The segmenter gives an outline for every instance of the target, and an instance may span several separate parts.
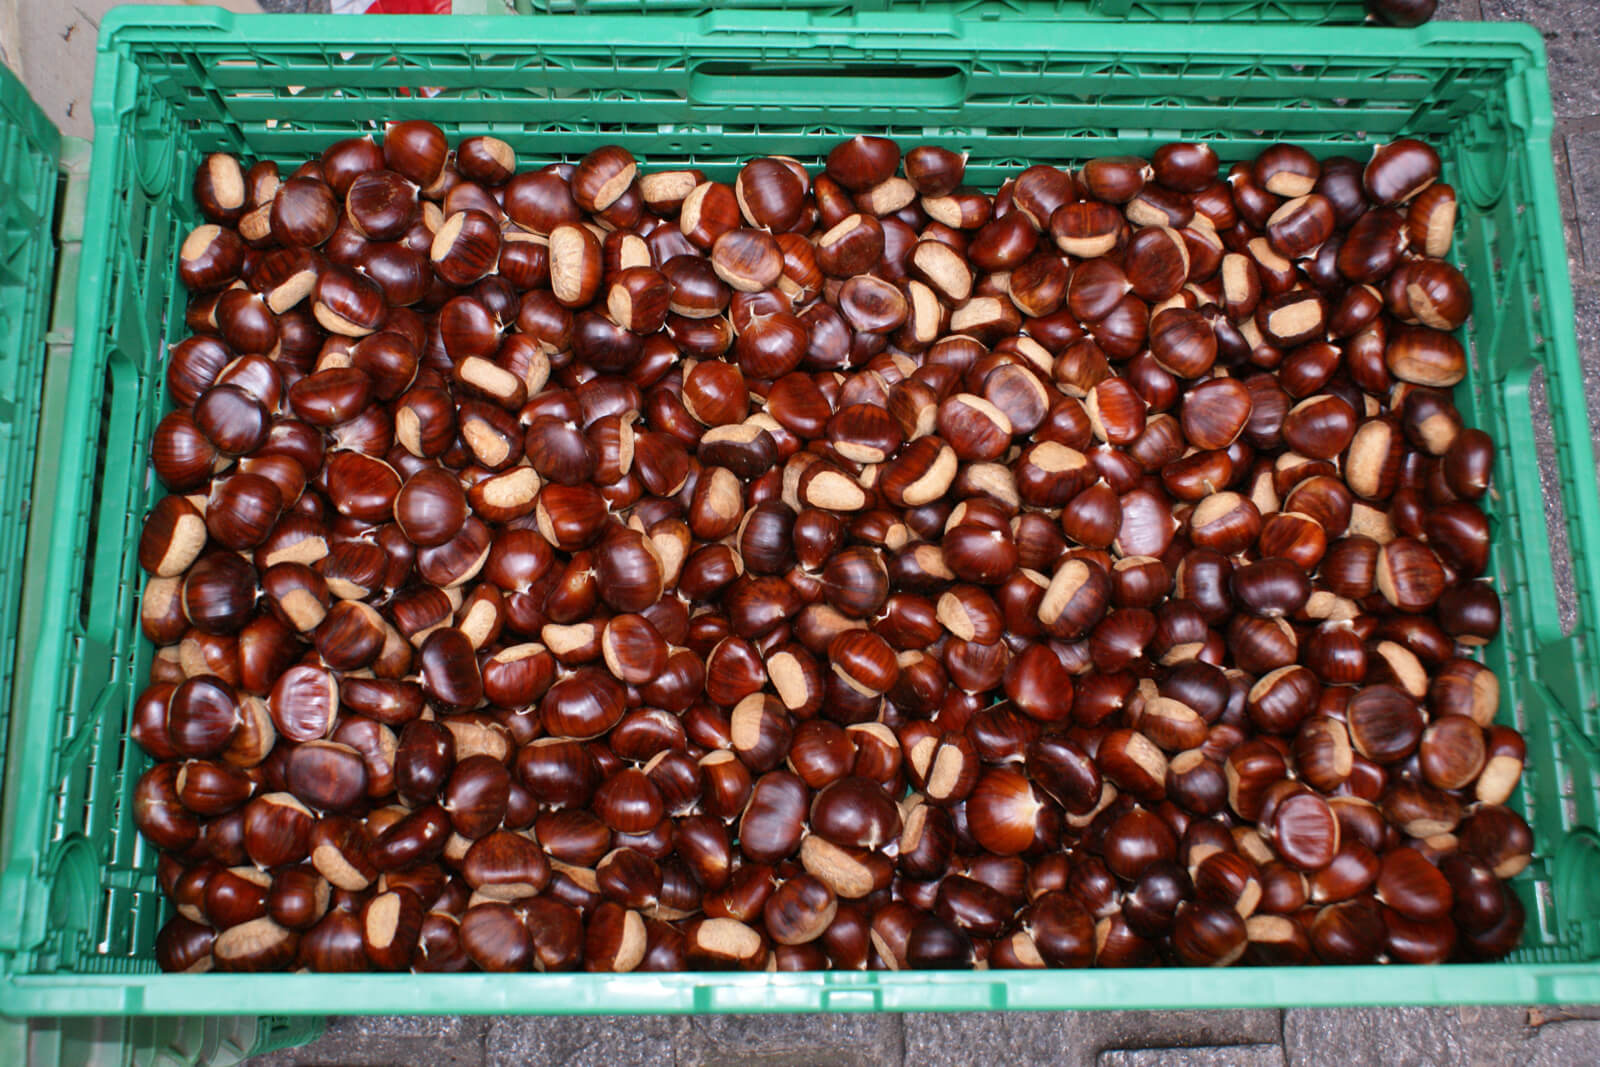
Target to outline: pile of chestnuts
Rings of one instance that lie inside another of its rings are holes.
[[[750,159],[728,183],[687,168],[645,174],[621,146],[521,173],[511,145],[407,120],[292,169],[212,154],[193,178],[202,221],[180,243],[190,336],[171,345],[152,465],[164,488],[140,536],[142,630],[158,648],[129,729],[154,762],[138,781],[133,811],[175,910],[155,946],[165,970],[668,971],[1419,962],[1500,958],[1518,946],[1525,912],[1506,882],[1530,862],[1530,828],[1510,807],[1526,751],[1517,732],[1496,722],[1498,680],[1470,654],[1500,627],[1484,512],[1494,448],[1453,406],[1471,293],[1448,257],[1457,202],[1429,145],[1400,139],[1360,162],[1280,144],[1226,169],[1206,144],[1022,170],[990,195],[965,186],[962,153],[861,135],[836,145],[816,173],[790,157]]]

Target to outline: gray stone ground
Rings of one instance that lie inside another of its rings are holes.
[[[809,1015],[590,1017],[340,1017],[330,1020],[326,1035],[309,1046],[254,1059],[251,1067],[498,1067],[567,1064],[784,1067],[854,1065],[1098,1064],[1102,1067],[1403,1067],[1424,1064],[1507,1064],[1554,1067],[1600,1063],[1600,1006],[1561,1008],[1479,1007],[1258,1011],[1068,1012],[995,1014]],[[1595,0],[1441,0],[1440,18],[1528,21],[1542,28],[1549,52],[1556,125],[1554,147],[1594,440],[1600,452],[1600,3]],[[265,6],[283,11],[325,8],[326,0],[265,0]]]
[[[342,1017],[331,1020],[325,1036],[309,1046],[253,1059],[250,1067],[528,1067],[535,1065],[751,1067],[971,1067],[978,1064],[1097,1064],[1101,1067],[1400,1067],[1465,1064],[1571,1067],[1600,1061],[1600,1007],[1580,1008],[1429,1008],[1257,1011],[1086,1012],[987,1014],[822,1015],[385,1018]]]

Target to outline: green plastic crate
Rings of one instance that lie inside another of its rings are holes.
[[[790,0],[775,6],[772,0],[490,0],[522,13],[611,15],[674,12],[700,13],[720,9],[767,9],[806,10],[827,17],[870,11],[952,13],[975,19],[1030,19],[1075,20],[1111,18],[1176,23],[1229,21],[1242,22],[1348,25],[1365,22],[1367,15],[1363,0],[864,0]]]
[[[235,17],[212,10],[140,8],[115,11],[101,27],[93,171],[64,418],[46,430],[49,506],[37,508],[23,625],[40,636],[15,700],[14,743],[31,756],[12,763],[4,810],[13,827],[0,874],[0,1007],[12,1014],[154,1014],[203,1011],[410,1013],[894,1010],[1600,1001],[1600,752],[1600,518],[1549,142],[1551,115],[1541,39],[1528,26],[1436,24],[1416,30],[1152,25],[1131,36],[1122,22],[964,21],[950,14],[864,13],[829,20],[805,12],[501,19]],[[135,541],[143,512],[160,492],[147,472],[143,443],[163,409],[161,355],[185,303],[172,269],[178,240],[197,219],[187,192],[193,165],[211,149],[290,161],[404,117],[431,118],[457,137],[488,132],[514,143],[524,164],[579,156],[600,143],[622,141],[649,166],[696,165],[725,180],[751,154],[787,153],[812,162],[841,135],[886,130],[907,144],[930,140],[969,151],[971,180],[991,187],[1025,162],[1072,162],[1112,152],[1148,153],[1169,138],[1205,138],[1226,158],[1242,158],[1281,138],[1329,155],[1412,133],[1438,144],[1464,204],[1455,252],[1478,297],[1468,335],[1474,368],[1458,399],[1465,416],[1503,444],[1493,508],[1494,570],[1505,602],[1506,634],[1486,655],[1503,680],[1503,719],[1524,730],[1531,755],[1518,803],[1537,833],[1536,861],[1517,881],[1530,915],[1525,945],[1509,963],[1479,966],[1235,969],[1224,982],[1206,971],[598,975],[158,975],[150,953],[166,908],[155,885],[155,856],[133,830],[126,803],[145,759],[125,737],[125,721],[152,652],[137,634]],[[1578,614],[1577,629],[1564,635],[1558,617],[1530,397],[1541,383],[1549,398]]]
[[[321,1033],[321,1020],[313,1017],[194,1016],[178,1017],[101,1016],[84,1018],[0,1019],[0,1062],[16,1067],[28,1064],[60,1064],[75,1067],[233,1067],[252,1056],[308,1043]]]
[[[0,605],[15,605],[20,596],[42,394],[37,387],[50,317],[56,256],[53,242],[43,239],[53,232],[61,169],[61,137],[9,68],[0,65],[0,188],[6,191],[0,198]],[[17,658],[17,617],[14,608],[0,608],[0,716],[10,705]],[[7,747],[4,719],[0,718],[0,772],[5,766]]]

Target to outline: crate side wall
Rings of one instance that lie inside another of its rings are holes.
[[[40,384],[43,375],[57,257],[53,237],[60,180],[59,135],[10,69],[0,67],[0,188],[6,192],[0,198],[0,604],[8,606],[0,620],[0,779],[7,763],[9,723],[19,639],[15,605],[20,601],[42,396]]]

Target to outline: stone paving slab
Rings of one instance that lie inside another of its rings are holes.
[[[330,1019],[323,1036],[304,1048],[286,1050],[249,1060],[250,1067],[482,1067],[488,1019],[476,1016],[343,1016]]]
[[[1074,1064],[1090,1062],[1104,1050],[1278,1043],[1280,1036],[1279,1014],[1276,1010],[1214,1011],[1175,1010],[1171,1011],[912,1014],[905,1015],[905,1064],[921,1067],[970,1067],[975,1064]]]
[[[1600,115],[1600,63],[1596,62],[1600,39],[1600,5],[1588,0],[1481,0],[1481,18],[1491,21],[1523,21],[1539,27],[1549,56],[1552,99],[1556,115],[1560,117]]]
[[[254,1059],[251,1067],[521,1067],[528,1065],[670,1065],[674,1067],[853,1067],[918,1067],[1095,1063],[1100,1067],[1406,1067],[1410,1065],[1469,1064],[1562,1067],[1600,1062],[1600,1005],[1539,1008],[1465,1006],[1438,1008],[1293,1009],[1285,1011],[1056,1012],[997,1014],[646,1016],[437,1018],[423,1017],[335,1018],[316,1044]]]
[[[679,1016],[491,1017],[488,1022],[482,1061],[485,1067],[525,1067],[529,1065],[604,1065],[608,1067],[646,1067],[674,1063],[674,1049],[681,1043],[686,1021]]]
[[[1216,1046],[1204,1048],[1170,1048],[1127,1050],[1108,1050],[1100,1053],[1097,1059],[1098,1067],[1283,1067],[1285,1060],[1282,1047],[1276,1044]]]
[[[717,1067],[744,1063],[757,1067],[800,1067],[825,1063],[833,1067],[869,1067],[900,1062],[904,1057],[904,1029],[902,1015],[872,1015],[760,1014],[686,1018],[674,1061],[681,1067]]]
[[[1596,453],[1600,457],[1600,269],[1593,272],[1576,272],[1574,278],[1574,290],[1578,344],[1583,357],[1584,388],[1594,434],[1593,443]]]
[[[1569,1067],[1580,1064],[1594,1064],[1600,1049],[1600,1021],[1584,1020],[1546,1024],[1540,1027],[1525,1044],[1516,1062],[1523,1067]]]
[[[1451,1007],[1437,1008],[1296,1009],[1284,1012],[1283,1045],[1289,1067],[1407,1067],[1432,1064],[1502,1064],[1512,1062],[1530,1037],[1526,1009],[1511,1007]],[[1590,1062],[1600,1053],[1600,1044],[1591,1047]]]
[[[1572,185],[1575,202],[1576,225],[1579,242],[1575,248],[1569,243],[1569,259],[1589,271],[1600,271],[1600,126],[1589,128],[1578,126],[1565,133],[1564,140],[1566,151],[1568,172],[1566,176]],[[1595,43],[1596,56],[1600,58],[1600,38]]]

